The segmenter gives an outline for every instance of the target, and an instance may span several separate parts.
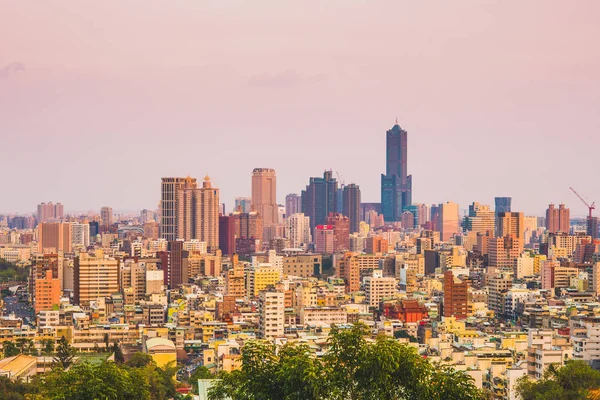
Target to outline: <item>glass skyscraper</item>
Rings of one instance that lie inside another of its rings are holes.
[[[400,220],[405,207],[412,205],[412,175],[407,175],[407,131],[403,130],[397,123],[392,128],[386,132],[386,173],[381,175],[381,205],[382,211],[385,221],[394,222]]]

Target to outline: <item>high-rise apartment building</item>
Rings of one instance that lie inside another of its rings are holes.
[[[262,242],[263,238],[263,218],[261,214],[255,211],[248,213],[235,212],[230,214],[230,218],[233,218],[234,239],[251,240]]]
[[[76,247],[82,248],[86,248],[90,243],[90,228],[89,224],[85,223],[80,223],[70,222],[71,234],[71,245],[73,249],[78,248]]]
[[[102,250],[96,250],[95,256],[84,252],[80,253],[75,259],[74,266],[74,303],[84,307],[89,307],[90,302],[109,297],[113,294],[119,292],[119,260],[105,256]]]
[[[100,212],[102,224],[104,227],[108,227],[112,226],[113,222],[113,210],[111,207],[105,206],[103,207],[102,207]]]
[[[350,226],[350,233],[359,232],[360,217],[361,199],[361,192],[359,186],[353,183],[343,186],[343,203],[342,212],[345,216],[349,218]]]
[[[469,213],[465,220],[465,229],[470,232],[480,233],[484,234],[487,232],[495,232],[495,214],[488,205],[483,205],[477,202],[475,202],[469,206]]]
[[[331,225],[334,229],[334,252],[339,252],[346,251],[350,250],[350,222],[349,218],[341,214],[337,213],[330,213],[327,218],[326,225]]]
[[[71,245],[71,229],[70,224],[54,222],[52,223],[40,223],[37,228],[38,230],[38,248],[41,253],[47,251],[54,252],[60,251],[65,252],[70,252],[72,248]]]
[[[59,220],[63,218],[64,214],[64,206],[60,203],[53,204],[52,202],[48,203],[43,202],[37,206],[37,222],[39,223],[48,222],[54,220]]]
[[[197,239],[207,243],[209,251],[213,252],[218,248],[219,212],[219,189],[213,188],[209,177],[208,176],[203,179],[202,187],[198,189],[195,178],[186,178],[182,181],[178,181],[178,186],[175,190],[174,212],[176,217],[174,226],[175,234],[175,238],[179,240],[189,241],[193,239]]]
[[[286,218],[294,214],[302,212],[301,196],[295,193],[291,193],[286,196],[285,205],[285,216]]]
[[[396,292],[396,279],[392,277],[371,276],[364,278],[365,294],[367,304],[372,307],[379,307],[381,301],[385,299],[389,299],[393,297]]]
[[[258,336],[262,339],[268,339],[283,336],[284,332],[284,314],[285,310],[284,305],[284,293],[273,291],[262,291],[258,297],[258,309],[259,313]]]
[[[254,168],[252,176],[252,196],[251,201],[252,211],[255,211],[262,215],[264,226],[269,226],[278,223],[278,206],[276,198],[276,174],[274,169],[266,168]]]
[[[315,229],[315,249],[317,253],[324,254],[334,254],[334,227],[331,225],[317,225]]]
[[[404,130],[397,124],[386,132],[386,173],[381,175],[381,207],[383,216],[386,221],[399,221],[404,208],[412,204],[412,175],[408,175],[407,162],[408,145],[407,140],[408,132]]]
[[[564,204],[560,204],[558,210],[554,204],[550,204],[546,212],[546,228],[548,232],[553,233],[561,232],[564,233],[570,233],[570,210],[566,208]]]
[[[236,197],[235,200],[234,211],[240,211],[244,213],[248,213],[252,211],[252,205],[251,198],[247,197]]]
[[[331,212],[335,212],[337,203],[337,192],[338,184],[337,180],[333,178],[332,171],[324,171],[323,178],[315,177],[311,177],[305,190],[303,190],[301,196],[302,212],[310,218],[310,225],[313,230],[316,225],[321,225],[326,224],[327,217]]]
[[[456,234],[460,233],[459,212],[459,208],[458,204],[451,202],[447,202],[439,205],[438,210],[439,215],[438,220],[438,227],[442,241],[448,241]]]
[[[57,278],[53,278],[51,274],[46,274],[43,278],[35,280],[35,286],[34,307],[36,314],[41,311],[52,310],[55,306],[57,309],[60,303],[61,291],[61,281]]]
[[[302,213],[296,213],[286,218],[284,222],[284,227],[285,237],[290,240],[290,247],[297,248],[312,241],[310,225],[310,218]]]
[[[167,177],[162,179],[161,186],[160,221],[160,234],[162,238],[168,241],[173,241],[177,239],[177,226],[178,214],[177,193],[178,189],[183,188],[185,185],[197,187],[197,182],[196,178]]]
[[[451,270],[447,270],[444,274],[444,317],[454,317],[460,319],[467,318],[468,302],[468,281],[457,278]]]
[[[508,235],[513,235],[517,238],[522,240],[524,236],[524,214],[521,212],[501,212],[497,213],[496,224],[496,237],[502,237]]]
[[[518,238],[514,235],[507,235],[499,237],[489,238],[487,242],[488,261],[489,267],[496,267],[502,269],[513,269],[517,259],[523,251],[523,243],[522,239]]]

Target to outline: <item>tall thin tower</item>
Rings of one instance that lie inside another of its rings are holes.
[[[405,207],[412,205],[412,175],[407,174],[408,133],[399,126],[396,120],[396,124],[391,129],[386,132],[386,174],[381,174],[381,206],[385,221],[391,222],[400,220]]]
[[[252,190],[251,205],[252,211],[258,212],[263,218],[264,227],[278,223],[278,207],[276,197],[276,174],[274,169],[266,168],[254,168],[252,176]]]

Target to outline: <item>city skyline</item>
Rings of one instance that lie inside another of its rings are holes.
[[[413,203],[457,202],[463,209],[474,201],[491,205],[495,196],[512,196],[517,210],[541,216],[549,202],[568,204],[574,216],[584,216],[586,210],[568,190],[571,185],[592,200],[600,201],[600,187],[591,185],[599,141],[600,55],[593,38],[600,35],[597,19],[600,3],[580,1],[577,7],[559,1],[506,4],[438,5],[433,11],[426,5],[384,1],[377,5],[334,1],[327,5],[279,5],[272,1],[256,7],[238,1],[209,5],[181,3],[163,7],[124,6],[119,12],[100,4],[70,4],[71,12],[50,2],[38,5],[39,14],[32,15],[24,4],[7,2],[0,5],[0,14],[12,16],[0,29],[4,41],[0,62],[0,123],[6,164],[19,167],[3,178],[12,195],[0,201],[0,212],[31,212],[40,201],[60,201],[71,210],[97,210],[108,203],[117,211],[156,207],[160,194],[156,180],[164,176],[211,176],[230,210],[235,197],[251,195],[250,175],[253,168],[265,166],[278,171],[278,203],[283,204],[286,194],[299,192],[309,176],[320,176],[325,168],[340,172],[346,180],[360,185],[364,202],[379,202],[385,133],[396,119],[410,134],[410,173],[415,176]],[[562,167],[546,173],[541,164],[559,155],[562,166],[577,165],[576,173]],[[132,178],[119,173],[122,165],[140,162],[145,167]],[[289,163],[290,154],[304,155],[302,169]],[[215,167],[224,159],[236,159],[236,168]],[[120,162],[106,163],[104,156],[118,154]],[[447,175],[451,170],[462,183],[457,186]],[[512,156],[496,150],[500,145],[515,152]],[[219,46],[202,38],[219,36]],[[93,32],[91,19],[104,22]],[[302,16],[311,14],[310,31]],[[503,29],[508,18],[512,29]]]

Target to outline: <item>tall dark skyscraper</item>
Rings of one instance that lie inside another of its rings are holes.
[[[404,207],[412,205],[412,175],[407,175],[407,131],[403,130],[397,123],[392,128],[386,132],[386,174],[382,174],[381,179],[381,205],[382,211],[385,221],[400,221]]]
[[[361,219],[360,217],[361,201],[361,194],[359,186],[353,183],[350,184],[343,187],[343,209],[342,213],[349,218],[350,229],[350,233],[358,232]]]
[[[315,177],[311,177],[309,183],[303,191],[301,195],[302,207],[302,212],[310,218],[310,224],[312,230],[317,225],[325,225],[328,214],[335,212],[337,207],[337,194],[338,184],[336,179],[332,177],[332,171],[324,171],[323,178]]]
[[[511,206],[512,198],[510,197],[495,197],[495,214],[497,215],[502,212],[506,212],[510,213],[511,211]]]

